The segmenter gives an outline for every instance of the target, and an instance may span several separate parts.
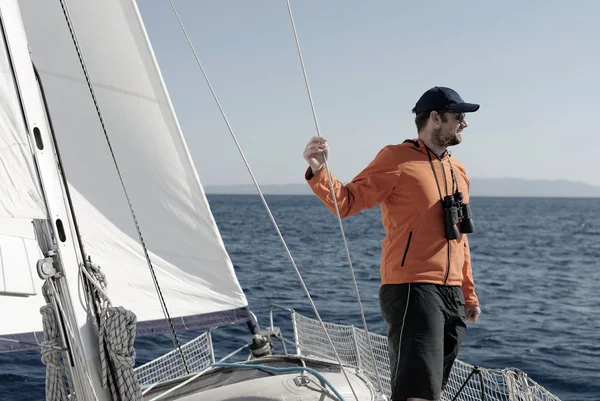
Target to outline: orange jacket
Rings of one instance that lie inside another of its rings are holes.
[[[467,306],[479,306],[473,279],[468,241],[466,234],[461,234],[459,239],[448,241],[445,236],[443,211],[440,196],[428,154],[424,143],[416,139],[397,145],[389,145],[383,148],[369,165],[345,186],[332,176],[339,210],[342,218],[354,215],[363,210],[380,204],[382,221],[386,234],[383,240],[380,271],[382,284],[417,282],[461,286]],[[431,151],[432,161],[443,197],[452,194],[452,178],[450,162],[458,185],[458,190],[464,194],[463,203],[469,202],[469,182],[463,164],[445,152],[440,159]],[[310,166],[304,175],[311,189],[324,203],[332,213],[336,213],[330,191],[330,185],[326,168],[322,168],[314,177]]]

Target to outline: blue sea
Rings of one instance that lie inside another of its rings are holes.
[[[600,401],[600,199],[502,198],[474,197],[471,201],[477,232],[470,235],[474,275],[483,313],[476,324],[470,322],[467,337],[458,357],[465,362],[489,368],[515,367],[523,370],[533,379],[564,401]],[[275,303],[314,317],[299,280],[259,197],[252,195],[209,195],[209,202],[251,308],[262,326],[268,325],[268,307]],[[362,326],[361,319],[337,219],[313,196],[267,196],[268,203],[323,320]],[[385,333],[378,304],[380,243],[383,237],[379,208],[373,208],[343,221],[370,332]],[[0,354],[0,401],[44,399],[44,368],[36,351],[21,353]],[[249,340],[246,325],[216,329],[213,336],[218,359]],[[144,363],[172,349],[172,339],[165,335],[137,340],[137,364]],[[200,333],[180,333],[180,341],[187,341]],[[284,326],[279,313],[274,323]],[[283,334],[291,339],[292,333],[284,330]]]

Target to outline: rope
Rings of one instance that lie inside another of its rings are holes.
[[[277,373],[283,373],[298,372],[302,374],[302,375],[307,372],[315,376],[329,387],[337,399],[339,401],[344,401],[344,399],[341,395],[335,388],[321,373],[314,369],[306,367],[293,367],[279,368],[257,364],[224,363],[218,362],[210,365],[185,381],[177,385],[149,400],[150,401],[157,401],[176,391],[180,388],[202,376],[207,372],[217,367],[237,369],[254,369]],[[326,388],[319,383],[315,383],[327,393],[328,398],[333,398]],[[324,399],[325,393],[322,398]]]
[[[18,344],[30,347],[34,347],[37,348],[42,346],[41,343],[37,343],[24,341],[5,338],[0,337],[0,341],[2,342],[6,342],[14,344]],[[66,351],[67,349],[61,347],[57,347],[49,345],[45,345],[44,347],[46,347],[54,349],[58,351]]]
[[[375,362],[375,357],[371,340],[371,336],[369,332],[357,282],[350,252],[346,237],[345,232],[334,189],[332,176],[325,159],[325,166],[327,173],[333,202],[341,234],[349,265],[350,271],[363,325],[365,330],[371,356],[374,364]],[[298,53],[308,97],[317,134],[320,138],[321,135],[314,104],[299,41],[292,11],[290,1],[286,0],[289,15]],[[379,373],[376,369],[376,377],[379,390],[381,393],[383,389]]]
[[[100,347],[100,355],[102,366],[102,383],[104,387],[109,385],[114,399],[125,400],[142,400],[141,388],[138,383],[133,369],[135,364],[135,356],[136,354],[134,346],[137,319],[134,313],[120,306],[118,307],[110,307],[104,310],[102,317],[102,323],[99,336]],[[112,380],[112,375],[109,375],[107,359],[111,360],[115,367],[117,379],[116,384]],[[108,357],[106,356],[105,348],[107,349]]]
[[[47,281],[43,286],[43,293],[47,303],[39,309],[42,316],[43,329],[45,340],[41,342],[41,361],[46,367],[46,401],[63,401],[68,399],[68,393],[66,384],[62,373],[63,369],[60,361],[61,357],[60,349],[62,345],[60,327],[58,321],[58,316],[56,308],[52,301],[54,295]]]
[[[109,150],[127,202],[131,213],[144,254],[146,260],[160,301],[161,307],[170,327],[173,337],[175,347],[178,351],[186,371],[189,374],[187,363],[181,348],[177,334],[168,310],[146,246],[141,231],[132,203],[127,190],[119,167],[116,158],[99,105],[91,79],[88,72],[70,16],[69,10],[65,0],[60,0],[61,5],[77,55],[93,101]]]
[[[109,387],[113,399],[125,401],[142,399],[141,387],[135,375],[134,369],[136,352],[134,346],[137,320],[134,313],[122,307],[113,307],[105,291],[107,285],[105,275],[98,266],[89,261],[82,270],[86,275],[93,287],[91,294],[97,308],[101,311],[100,318],[99,339],[100,359],[102,371],[102,387]]]
[[[350,380],[343,366],[341,359],[328,333],[303,279],[301,274],[274,217],[256,179],[244,154],[229,121],[204,69],[202,64],[188,35],[172,0],[168,0],[183,33],[199,67],[229,131],[242,158],[251,178],[256,186],[259,195],[265,207],[270,219],[273,224],[279,238],[292,264],[296,274],[314,312],[324,331],[344,375],[356,399],[358,399]]]
[[[256,369],[273,372],[280,373],[298,372],[302,373],[308,372],[316,377],[328,386],[339,401],[344,401],[344,398],[342,396],[335,388],[321,373],[314,369],[306,367],[293,367],[279,368],[261,365],[251,364],[244,364],[222,363],[215,363],[210,366],[214,367],[218,367],[238,369]]]
[[[87,277],[93,288],[88,291],[96,309],[100,311],[99,344],[102,379],[102,385],[109,388],[114,401],[138,401],[142,400],[141,388],[135,375],[134,369],[136,352],[134,346],[137,320],[135,314],[121,307],[112,307],[106,292],[106,279],[104,274],[97,265],[87,262],[82,270]],[[47,280],[42,287],[42,292],[47,304],[40,309],[42,317],[45,340],[41,344],[41,360],[46,366],[46,393],[47,401],[64,401],[69,399],[75,400],[74,394],[69,395],[63,375],[63,368],[60,361],[62,346],[61,330],[58,314],[60,308],[59,299],[55,296],[56,290],[53,286],[51,280]],[[65,368],[67,383],[72,383],[71,371]]]

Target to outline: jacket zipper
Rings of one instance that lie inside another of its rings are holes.
[[[447,240],[447,269],[444,281],[444,285],[446,285],[449,274],[450,268],[450,242],[451,241]]]
[[[405,250],[403,256],[401,264],[401,266],[404,266],[408,251],[410,246],[412,235],[412,230],[409,234]]]

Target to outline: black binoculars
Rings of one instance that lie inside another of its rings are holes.
[[[463,194],[460,192],[456,192],[455,194],[444,197],[442,205],[443,206],[445,221],[445,235],[448,240],[458,239],[460,237],[460,233],[472,233],[475,231],[470,206],[468,203],[463,203]],[[458,226],[460,223],[460,231]]]

